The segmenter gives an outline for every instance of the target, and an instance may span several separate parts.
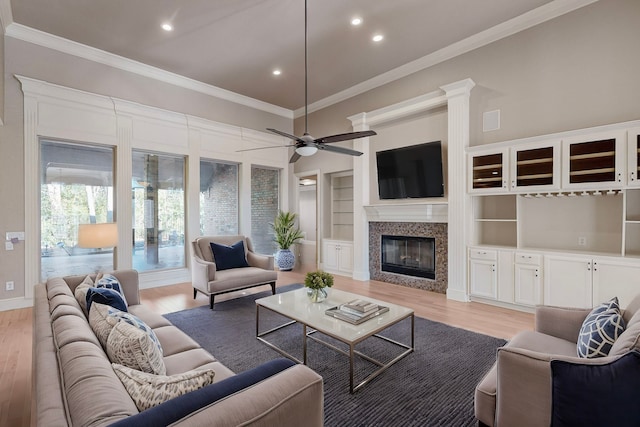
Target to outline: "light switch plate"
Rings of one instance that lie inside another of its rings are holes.
[[[7,241],[5,243],[5,248],[7,251],[11,251],[14,250],[13,242]]]
[[[18,240],[23,241],[25,240],[25,233],[23,232],[7,232],[6,235],[6,240],[9,241],[13,239],[13,238],[17,238]]]

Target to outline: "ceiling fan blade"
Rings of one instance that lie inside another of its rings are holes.
[[[266,149],[273,148],[286,148],[296,146],[296,144],[290,144],[292,145],[273,146],[262,147],[252,148],[246,149],[236,150],[236,152],[242,152],[249,151]]]
[[[338,146],[333,146],[321,144],[315,144],[318,149],[337,153],[350,155],[355,156],[359,156],[363,154],[363,153],[358,151]]]
[[[305,141],[298,137],[272,128],[267,128],[266,130],[277,134],[293,140],[298,142],[305,143]]]
[[[316,143],[331,143],[361,138],[376,135],[378,134],[375,131],[370,130],[366,131],[362,131],[346,133],[323,137],[319,138],[314,141]]]
[[[289,163],[294,163],[301,157],[298,153],[294,151],[294,152],[289,161]]]

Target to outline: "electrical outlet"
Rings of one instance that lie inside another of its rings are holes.
[[[12,281],[7,281],[6,284],[6,291],[13,291],[14,289],[14,282]]]
[[[585,246],[587,245],[587,241],[586,237],[582,236],[581,236],[579,237],[578,238],[578,245],[581,246]]]

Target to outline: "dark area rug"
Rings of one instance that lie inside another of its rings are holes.
[[[349,365],[347,357],[312,340],[308,340],[308,366],[323,376],[325,399],[325,426],[429,426],[476,426],[473,411],[474,388],[495,361],[496,349],[505,344],[503,340],[479,334],[425,319],[415,317],[415,351],[399,361],[354,394],[349,394]],[[208,305],[165,315],[175,325],[194,339],[226,366],[235,372],[241,372],[282,356],[256,339],[256,310],[255,299],[270,295],[269,291],[215,304],[213,312]],[[270,335],[268,339],[297,357],[302,358],[302,328],[298,323]],[[399,354],[400,350],[377,338],[372,338],[358,345],[357,349],[384,360]],[[404,343],[409,343],[410,321],[406,320],[384,331],[383,335]],[[282,323],[287,319],[263,309],[260,311],[261,331]],[[356,383],[372,371],[372,364],[360,359],[356,365]],[[302,285],[292,285],[276,289],[280,293],[298,288]],[[328,337],[319,336],[335,344]]]

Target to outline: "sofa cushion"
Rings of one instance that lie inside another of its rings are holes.
[[[122,286],[119,281],[116,277],[110,274],[103,274],[95,283],[95,288],[103,288],[112,289],[118,292],[121,296],[126,306],[128,305]]]
[[[225,270],[237,268],[249,267],[246,258],[244,243],[241,239],[229,246],[212,242],[210,244],[213,255],[214,262],[216,263],[216,270]]]
[[[121,294],[113,289],[92,287],[88,289],[86,296],[87,306],[87,312],[90,312],[91,304],[95,302],[111,306],[121,311],[127,311],[127,305]]]
[[[613,344],[609,352],[609,356],[620,356],[634,349],[640,351],[640,310],[631,318],[626,328]]]
[[[520,348],[537,352],[575,357],[577,356],[575,343],[559,338],[544,334],[539,332],[527,330],[524,330],[517,333],[505,346],[512,348]]]
[[[215,371],[211,370],[194,370],[171,376],[159,375],[155,375],[135,370],[119,364],[113,364],[113,368],[127,390],[132,399],[140,411],[143,411],[158,405],[168,400],[198,389],[213,383]]]
[[[166,371],[161,352],[156,342],[153,341],[149,334],[145,331],[124,321],[119,321],[114,327],[108,336],[106,350],[111,362],[121,364],[131,368],[145,372],[161,375],[165,375]]]
[[[75,297],[77,301],[81,307],[86,317],[88,317],[89,313],[87,307],[87,301],[86,297],[89,288],[93,287],[94,282],[91,276],[87,275],[84,279],[76,288],[74,292]]]
[[[636,352],[631,352],[609,363],[603,364],[578,364],[570,362],[557,360],[551,361],[552,381],[552,427],[594,426],[637,427],[640,419],[640,393],[637,392],[640,387],[640,354]]]
[[[577,345],[578,356],[585,358],[603,357],[608,355],[611,348],[618,337],[625,329],[625,323],[618,303],[618,299],[615,297],[608,301],[603,303],[593,308],[593,309],[585,319],[580,330]]]

